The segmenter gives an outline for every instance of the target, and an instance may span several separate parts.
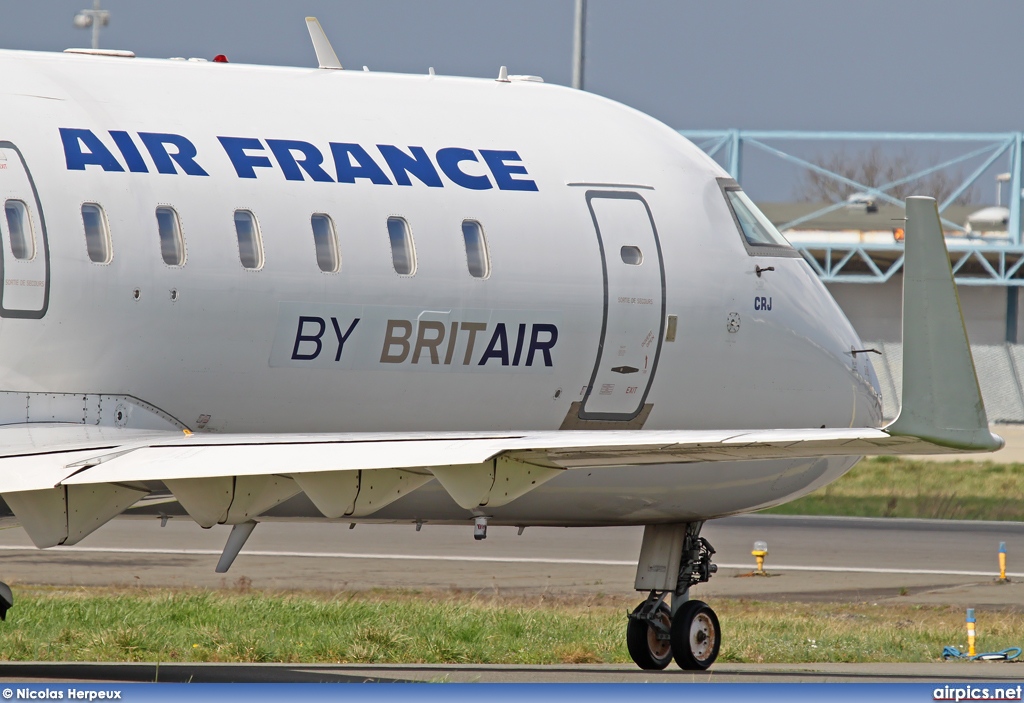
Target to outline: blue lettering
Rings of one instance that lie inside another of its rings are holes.
[[[441,179],[422,146],[409,146],[410,155],[393,145],[377,145],[393,175],[397,185],[410,186],[411,180],[407,174],[411,174],[429,187],[444,187]]]
[[[217,137],[236,171],[239,178],[256,179],[255,167],[268,168],[273,167],[270,159],[262,155],[251,155],[246,153],[247,150],[265,150],[259,139],[251,138],[227,137]]]
[[[338,183],[355,183],[356,178],[368,178],[373,184],[391,185],[391,182],[370,155],[359,144],[331,142],[330,146],[335,162]]]
[[[438,165],[446,176],[458,185],[471,190],[485,190],[493,187],[486,175],[480,176],[474,176],[467,174],[460,169],[459,164],[465,161],[471,161],[478,162],[479,160],[474,152],[468,149],[451,147],[440,149],[437,153],[436,158]]]
[[[344,334],[341,331],[337,318],[331,317],[331,321],[338,340],[338,352],[337,350],[335,361],[340,361],[343,352],[343,348],[345,343],[352,333],[360,320],[360,318],[355,318]]]
[[[489,190],[538,191],[535,180],[516,176],[530,176],[518,153],[510,150],[474,150],[457,147],[439,148],[433,161],[422,146],[400,147],[388,144],[376,145],[394,180],[392,181],[376,160],[360,144],[330,142],[337,182],[354,184],[359,179],[366,179],[375,184],[411,186],[414,178],[431,189],[443,187],[442,172],[452,183],[470,190]],[[149,173],[148,164],[136,142],[135,135],[148,152],[156,171],[162,174],[210,175],[197,162],[197,148],[188,138],[177,134],[141,132],[136,135],[122,130],[110,130],[109,134],[120,153],[121,160],[89,129],[59,128],[67,166],[71,170],[84,170],[92,164],[106,171],[142,173]],[[257,138],[218,136],[219,141],[239,178],[257,179],[256,168],[274,168],[275,164],[265,152],[269,149],[287,181],[335,182],[335,178],[324,168],[325,153],[312,143],[300,140],[268,139],[264,142]],[[490,173],[474,174],[465,170],[465,161],[485,165]]]
[[[495,331],[478,365],[485,365],[490,358],[496,358],[501,360],[501,366],[509,366],[508,342],[505,323],[497,323]]]
[[[519,366],[525,336],[526,324],[518,324],[518,331],[517,340],[512,362],[512,366]]]
[[[123,172],[124,169],[114,156],[91,130],[85,129],[73,129],[59,128],[65,154],[67,170],[85,170],[87,165],[99,165],[104,171]],[[88,150],[83,152],[83,146]]]
[[[522,165],[505,163],[513,161],[522,162],[516,151],[497,151],[480,149],[480,153],[490,170],[499,189],[504,190],[529,191],[538,191],[537,185],[533,180],[512,178],[513,174],[528,175],[526,168]]]
[[[197,149],[188,139],[181,135],[158,133],[139,133],[139,137],[149,152],[158,172],[162,174],[176,174],[175,163],[186,174],[192,176],[208,176],[208,174],[195,160]],[[168,144],[176,150],[172,153],[167,150]]]
[[[754,302],[754,309],[756,310],[771,311],[772,307],[772,298],[770,297],[767,298],[763,297],[755,297]]]
[[[323,155],[313,144],[302,141],[268,139],[266,141],[278,162],[284,175],[287,180],[304,181],[302,171],[305,171],[315,182],[333,182],[333,178],[320,167],[323,162]],[[303,158],[297,161],[293,152],[299,152]]]
[[[533,324],[531,332],[531,336],[529,349],[525,366],[532,366],[535,352],[541,352],[544,358],[544,365],[548,367],[552,366],[551,350],[556,343],[558,338],[558,328],[553,324]],[[540,341],[540,333],[546,333],[549,337],[544,341]]]
[[[129,171],[139,173],[147,173],[148,169],[141,154],[128,132],[111,130],[110,134],[125,160],[128,167]]]
[[[294,360],[313,360],[318,357],[322,349],[322,343],[321,339],[326,330],[326,326],[325,322],[322,318],[314,316],[300,316],[295,341],[291,358]],[[319,327],[319,332],[314,335],[308,335],[304,334],[304,327],[307,323],[316,323]],[[300,353],[299,350],[300,345],[305,342],[310,342],[315,344],[315,350],[311,353]],[[339,345],[338,359],[342,351]]]

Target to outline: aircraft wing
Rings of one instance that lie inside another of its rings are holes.
[[[886,428],[854,428],[679,430],[285,434],[217,434],[76,425],[15,425],[0,429],[0,492],[37,546],[72,544],[149,493],[154,481],[164,484],[199,525],[243,524],[302,490],[327,518],[366,516],[435,478],[459,505],[467,509],[507,504],[566,470],[672,463],[835,456],[995,451],[1003,441],[989,431],[934,199],[911,197],[908,201],[904,290],[904,386],[900,416]]]
[[[688,431],[546,431],[502,434],[438,432],[401,435],[368,433],[303,435],[186,435],[176,433],[97,452],[76,451],[66,455],[49,455],[59,479],[45,486],[42,476],[32,484],[22,477],[18,485],[33,489],[66,485],[160,481],[239,476],[290,475],[322,472],[397,469],[425,472],[443,471],[446,467],[480,465],[501,458],[553,469],[579,469],[650,464],[814,457],[946,453],[963,451],[918,438],[894,435],[883,429],[843,428],[839,429]],[[4,492],[5,460],[0,459],[0,492]]]
[[[895,435],[881,429],[836,429],[717,431],[553,431],[518,433],[463,433],[276,435],[190,435],[174,432],[136,432],[108,429],[93,440],[96,446],[84,449],[88,427],[50,427],[45,434],[54,446],[40,442],[0,458],[0,492],[38,546],[74,543],[148,494],[153,482],[162,482],[200,525],[246,522],[302,490],[327,517],[365,516],[436,478],[458,504],[467,509],[507,504],[566,470],[655,464],[842,455],[913,454],[960,451],[919,438]],[[0,440],[26,433],[24,426],[0,427]]]

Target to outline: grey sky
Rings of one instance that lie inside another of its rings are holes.
[[[1020,73],[1024,3],[1007,0],[861,0],[841,3],[824,0],[589,0],[586,88],[637,107],[678,128],[720,128],[996,131],[1024,129],[1024,95],[1012,77]],[[130,49],[143,56],[211,56],[223,52],[233,61],[311,66],[315,60],[302,17],[318,15],[345,66],[419,73],[433,65],[439,73],[494,77],[502,63],[513,73],[537,73],[550,82],[570,82],[573,0],[434,0],[303,0],[288,2],[265,0],[104,0],[113,20],[102,36],[103,47]],[[0,47],[58,51],[70,46],[89,46],[89,31],[72,28],[72,16],[92,0],[0,0]]]

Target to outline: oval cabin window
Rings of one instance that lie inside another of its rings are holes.
[[[85,235],[88,255],[91,261],[98,263],[109,263],[112,257],[109,231],[104,211],[101,206],[95,203],[86,203],[81,206],[81,211]]]
[[[244,268],[254,270],[262,268],[264,262],[261,238],[257,221],[253,213],[247,210],[236,210],[234,216],[234,223],[237,237],[240,261]]]
[[[462,229],[465,245],[469,273],[476,278],[487,278],[490,272],[487,244],[482,227],[478,221],[467,220],[462,223]]]
[[[336,273],[340,268],[340,259],[337,242],[336,232],[333,221],[327,214],[314,214],[311,218],[311,224],[315,247],[317,263],[320,270],[326,273]]]
[[[183,266],[185,259],[185,249],[179,219],[176,211],[170,207],[163,206],[156,209],[156,215],[162,260],[169,266]]]
[[[621,246],[620,255],[623,262],[628,265],[640,265],[643,261],[643,256],[639,247],[635,246]]]
[[[10,248],[14,257],[19,260],[32,260],[35,255],[35,246],[32,226],[27,207],[23,201],[17,200],[8,200],[5,204],[5,212],[8,231]]]
[[[393,263],[395,271],[401,275],[413,275],[416,267],[414,246],[408,224],[405,219],[398,217],[390,217],[387,221],[387,225],[392,254]]]

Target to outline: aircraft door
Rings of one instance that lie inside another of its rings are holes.
[[[0,245],[2,249],[0,279],[0,317],[17,318],[40,318],[47,312],[49,288],[49,259],[45,225],[40,204],[30,172],[20,150],[11,142],[0,141],[0,205],[4,209],[0,219]]]
[[[604,320],[596,364],[579,413],[581,419],[608,420],[629,420],[637,416],[643,408],[654,377],[664,334],[665,308],[665,277],[661,249],[653,217],[645,200],[638,193],[589,191],[587,199],[600,247],[604,278]]]

